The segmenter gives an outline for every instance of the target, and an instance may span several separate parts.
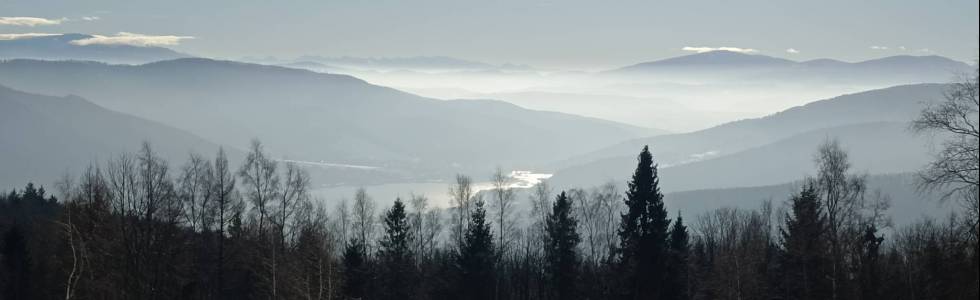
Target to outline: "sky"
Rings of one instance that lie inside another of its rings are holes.
[[[122,43],[165,46],[194,55],[219,58],[264,57],[294,57],[304,55],[374,57],[448,56],[497,64],[510,63],[562,69],[604,69],[720,48],[801,60],[824,58],[857,61],[892,55],[940,55],[967,62],[976,61],[980,36],[977,0],[761,1],[755,0],[733,1],[556,1],[384,0],[362,1],[260,1],[254,0],[216,1],[0,0],[0,34],[55,33],[82,33],[99,35],[93,43]]]

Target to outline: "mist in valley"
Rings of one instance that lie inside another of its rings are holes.
[[[484,4],[451,1],[246,3],[180,1],[165,4],[47,0],[0,3],[0,299],[873,299],[978,299],[978,139],[977,2],[953,2],[701,3],[502,1]]]

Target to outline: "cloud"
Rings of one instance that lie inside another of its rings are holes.
[[[10,33],[8,34],[0,34],[0,40],[12,40],[32,38],[40,37],[53,36],[59,36],[63,34],[49,33]]]
[[[101,19],[100,17],[96,16],[84,16],[86,17],[82,17],[81,20],[88,21],[96,21]]]
[[[899,46],[898,49],[902,51],[906,51],[908,49],[904,46]]]
[[[66,18],[56,19],[50,19],[34,17],[0,17],[0,25],[22,26],[26,26],[31,27],[45,25],[58,25],[67,20]]]
[[[695,47],[687,46],[682,48],[683,51],[689,51],[691,52],[702,53],[714,51],[725,51],[736,52],[746,54],[755,53],[759,51],[749,48],[727,47]]]
[[[927,53],[932,52],[932,50],[928,48],[924,48],[917,50],[920,52]]]
[[[870,49],[877,50],[887,50],[890,48],[886,46],[870,46]]]
[[[785,50],[787,53],[793,54],[797,54],[801,52],[796,49],[792,48],[789,48]]]
[[[70,43],[78,45],[126,45],[143,47],[156,46],[169,46],[178,45],[182,40],[191,39],[195,37],[187,36],[161,35],[147,35],[135,33],[120,32],[112,36],[98,35],[94,35],[90,38],[75,40]]]

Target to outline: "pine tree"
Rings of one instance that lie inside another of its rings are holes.
[[[390,210],[386,212],[384,220],[385,234],[380,242],[379,257],[382,269],[383,299],[412,299],[416,296],[412,290],[415,286],[414,265],[412,261],[413,254],[410,247],[411,231],[404,205],[401,199],[397,199]]]
[[[662,293],[665,276],[665,258],[668,226],[669,224],[663,202],[663,196],[659,188],[659,178],[649,149],[645,145],[638,158],[638,165],[628,187],[625,203],[628,209],[626,214],[621,215],[621,222],[618,234],[620,238],[620,271],[623,297],[629,299],[659,299]]]
[[[830,275],[826,269],[829,262],[827,236],[827,224],[826,217],[820,209],[821,203],[817,192],[813,186],[808,184],[800,193],[792,198],[792,211],[786,218],[786,225],[780,229],[782,240],[782,283],[781,288],[785,298],[794,299],[826,299],[830,297],[829,283],[828,279]]]
[[[577,299],[576,283],[579,264],[579,259],[575,249],[580,241],[580,237],[576,230],[578,221],[572,216],[571,202],[563,191],[553,205],[552,211],[548,216],[545,225],[546,229],[545,244],[546,248],[545,253],[547,261],[546,271],[550,296],[554,299]]]
[[[685,225],[682,218],[679,214],[670,231],[667,268],[667,276],[665,282],[663,298],[668,300],[681,299],[688,299],[688,266],[689,244],[689,236]]]
[[[493,269],[494,263],[493,238],[490,227],[486,220],[486,212],[483,201],[477,201],[469,220],[462,247],[457,255],[457,266],[460,274],[458,286],[458,298],[471,300],[484,299],[493,299],[493,284],[494,276]]]

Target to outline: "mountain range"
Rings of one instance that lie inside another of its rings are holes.
[[[812,173],[812,156],[818,144],[833,137],[839,139],[844,148],[850,151],[857,170],[875,173],[895,173],[915,170],[929,159],[926,137],[915,135],[908,131],[908,122],[929,103],[941,99],[945,84],[921,84],[895,87],[852,94],[814,102],[765,117],[732,122],[696,132],[666,135],[628,141],[582,156],[557,163],[553,166],[557,171],[552,180],[557,186],[577,186],[610,180],[624,183],[630,173],[622,171],[635,168],[635,155],[645,145],[649,145],[656,161],[661,165],[665,190],[672,191],[774,184],[789,178],[799,178]],[[741,176],[750,171],[754,176]]]
[[[363,165],[412,171],[419,176],[445,176],[453,172],[486,171],[497,165],[517,167],[585,153],[622,140],[653,134],[650,130],[613,122],[559,113],[529,110],[504,102],[489,100],[469,100],[447,101],[426,98],[371,84],[350,76],[318,73],[290,68],[196,58],[186,58],[139,65],[113,65],[94,62],[64,61],[11,60],[0,63],[0,82],[16,89],[52,95],[78,95],[106,108],[177,127],[219,144],[243,147],[251,138],[259,138],[278,156],[296,160]]]
[[[499,66],[448,57],[369,58],[307,56],[290,62],[265,58],[267,65],[197,58],[161,47],[77,45],[71,41],[92,37],[77,33],[0,41],[0,57],[13,58],[0,62],[0,83],[11,88],[4,88],[5,122],[28,124],[47,118],[65,121],[7,128],[4,146],[25,156],[35,150],[25,145],[42,145],[50,132],[98,132],[117,123],[132,130],[97,140],[49,166],[79,166],[114,148],[133,149],[144,138],[174,146],[162,152],[180,161],[188,149],[207,153],[222,144],[230,149],[243,148],[252,137],[262,140],[277,157],[305,163],[321,178],[354,184],[442,179],[454,173],[482,174],[498,166],[508,169],[523,168],[555,171],[555,186],[590,186],[608,180],[623,182],[635,163],[635,154],[644,145],[650,145],[665,177],[665,192],[775,184],[811,174],[812,153],[818,143],[836,137],[852,152],[858,170],[874,174],[911,171],[928,159],[925,137],[910,135],[905,125],[927,104],[940,98],[946,84],[912,84],[848,94],[793,107],[771,115],[735,121],[692,132],[669,134],[664,131],[594,118],[598,117],[654,127],[659,123],[681,124],[699,112],[669,95],[655,97],[588,93],[586,89],[564,93],[531,90],[484,95],[509,102],[485,99],[436,100],[369,83],[356,77],[303,70],[343,71],[347,68],[390,69],[397,73],[436,70],[484,74]],[[803,61],[723,51],[712,51],[639,64],[595,74],[575,74],[577,80],[597,79],[611,88],[646,86],[658,91],[681,90],[691,93],[715,87],[712,83],[682,83],[686,77],[704,81],[725,79],[723,89],[745,84],[751,88],[782,82],[838,81],[847,83],[942,82],[971,66],[938,56],[896,56],[854,63],[828,59]],[[48,166],[36,168],[38,178],[62,171]],[[758,176],[740,176],[746,166],[761,166],[752,170]],[[85,144],[83,140],[55,136],[51,139]],[[712,120],[731,119],[726,115],[705,115]],[[91,113],[70,115],[74,106]],[[14,169],[30,173],[20,160]]]
[[[139,64],[156,61],[182,58],[191,56],[164,47],[121,45],[82,44],[76,42],[94,37],[92,35],[72,33],[21,38],[17,38],[6,40],[0,39],[0,59],[28,59],[51,60],[84,60],[123,64]]]
[[[819,59],[804,61],[797,61],[758,54],[750,54],[727,51],[712,51],[631,65],[603,72],[604,75],[623,77],[652,77],[672,76],[698,81],[712,80],[737,81],[771,80],[800,82],[817,81],[853,84],[881,84],[947,82],[956,75],[970,72],[973,68],[968,64],[940,56],[934,55],[921,56],[901,55],[856,62],[847,62],[831,59]]]

